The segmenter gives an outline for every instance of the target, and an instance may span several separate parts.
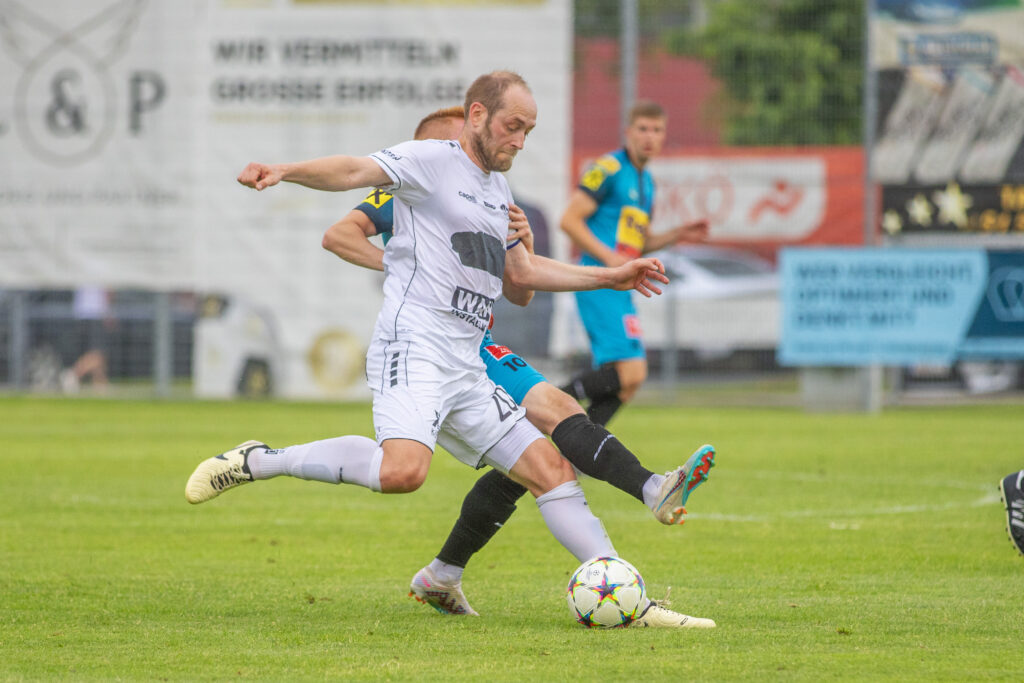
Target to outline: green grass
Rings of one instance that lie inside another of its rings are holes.
[[[465,591],[482,618],[445,618],[406,597],[410,577],[437,552],[476,473],[439,452],[426,485],[413,495],[391,496],[282,478],[250,485],[197,508],[184,502],[183,485],[197,461],[251,437],[282,445],[347,433],[372,433],[368,406],[326,404],[79,401],[0,397],[0,679],[288,680],[305,679],[680,680],[910,680],[1019,679],[1024,626],[1024,563],[1007,541],[995,482],[1023,465],[1021,406],[891,409],[880,416],[807,414],[788,409],[630,407],[613,424],[618,435],[658,472],[675,466],[706,440],[720,452],[709,482],[690,501],[691,518],[683,529],[661,527],[637,501],[597,481],[584,481],[588,496],[622,554],[641,569],[654,598],[670,589],[674,609],[718,620],[715,631],[586,631],[571,620],[562,593],[575,561],[547,533],[534,504],[529,500],[466,571]]]

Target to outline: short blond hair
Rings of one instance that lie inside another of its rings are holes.
[[[653,101],[647,100],[639,100],[630,109],[628,115],[628,120],[629,124],[634,123],[636,119],[641,118],[667,119],[665,111],[661,105]]]

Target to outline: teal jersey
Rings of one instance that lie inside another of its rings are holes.
[[[578,187],[597,202],[597,210],[586,222],[589,229],[606,246],[630,258],[642,256],[652,215],[655,189],[653,180],[648,170],[639,170],[631,163],[625,149],[619,149],[592,162],[582,174]],[[604,265],[591,255],[584,253],[581,260],[582,265]]]

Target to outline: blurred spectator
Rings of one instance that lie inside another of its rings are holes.
[[[72,302],[72,312],[75,322],[73,343],[76,353],[80,353],[72,365],[61,372],[61,386],[65,393],[75,393],[85,381],[95,390],[104,394],[109,387],[107,370],[110,336],[116,326],[116,320],[112,314],[110,293],[101,287],[84,286],[75,290]]]

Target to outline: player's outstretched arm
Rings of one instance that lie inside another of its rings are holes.
[[[634,289],[648,297],[662,292],[655,282],[667,283],[668,279],[664,274],[664,267],[658,259],[648,258],[635,259],[615,268],[580,266],[565,263],[534,254],[526,254],[527,258],[521,258],[526,251],[519,245],[512,249],[506,259],[506,274],[516,286],[545,291],[579,291],[606,288],[620,290]],[[522,253],[514,254],[521,249]]]
[[[706,218],[682,224],[672,229],[659,233],[649,235],[644,246],[644,253],[649,253],[673,245],[685,243],[699,243],[707,240],[709,233],[709,223]]]
[[[260,191],[281,182],[291,182],[315,189],[327,191],[341,191],[365,187],[390,185],[391,180],[379,165],[369,157],[357,157],[338,155],[293,163],[275,164],[249,163],[237,177],[238,183]]]
[[[322,247],[348,262],[372,270],[383,271],[383,259],[384,251],[368,240],[376,233],[376,228],[370,217],[360,210],[353,209],[342,219],[334,224],[325,232],[322,242]]]

